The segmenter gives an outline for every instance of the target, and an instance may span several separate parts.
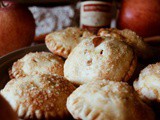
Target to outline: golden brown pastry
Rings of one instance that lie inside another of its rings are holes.
[[[150,47],[150,46],[142,40],[144,39],[139,36],[134,32],[128,29],[120,30],[119,30],[115,28],[107,28],[105,29],[103,28],[99,30],[98,35],[103,36],[112,36],[120,38],[119,40],[126,42],[126,43],[134,48],[138,56],[145,59],[148,58],[153,57],[155,53],[155,52],[154,48]]]
[[[147,66],[147,67],[142,70],[139,76],[138,80],[134,81],[134,88],[138,93],[143,100],[147,102],[152,101],[156,101],[160,102],[160,63],[155,63],[157,64],[151,64]]]
[[[56,31],[47,35],[45,39],[45,41],[46,45],[51,52],[58,55],[63,57],[66,58],[67,58],[70,53],[75,46],[80,42],[83,40],[80,38],[85,37],[92,36],[93,34],[86,30],[83,30],[79,28],[73,27],[69,27],[63,30],[57,31]]]
[[[70,115],[66,107],[66,101],[68,96],[74,91],[75,87],[68,81],[62,77],[54,75],[55,76],[49,75],[35,75],[33,76],[28,76],[15,79],[9,81],[1,92],[1,93],[10,104],[12,107],[17,113],[19,118],[27,120],[40,119],[40,120],[49,119],[55,119],[53,120],[62,119],[69,119]]]
[[[0,120],[18,120],[18,118],[16,114],[11,107],[7,101],[0,95]]]
[[[72,115],[75,119],[90,120],[154,120],[154,114],[151,108],[149,108],[146,104],[141,101],[133,89],[127,83],[121,82],[117,82],[104,80],[102,81],[103,80],[89,83],[82,85],[78,88],[68,97],[67,102],[67,108]]]
[[[96,36],[98,37],[93,37],[85,38],[80,44],[76,46],[68,57],[69,58],[65,61],[64,68],[64,76],[70,81],[74,83],[79,85],[82,84],[92,81],[97,80],[106,79],[114,81],[128,81],[128,80],[132,75],[135,69],[137,60],[134,52],[132,48],[125,43],[121,41],[117,40],[117,38],[111,36],[105,37],[100,37]]]
[[[30,53],[26,55],[22,58],[15,62],[14,63],[11,70],[10,72],[9,70],[10,78],[15,78],[24,77],[28,75],[43,74],[55,74],[63,76],[63,69],[64,61],[58,56],[51,54],[53,53],[45,52],[37,52],[33,53]]]

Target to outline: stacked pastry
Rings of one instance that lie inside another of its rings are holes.
[[[1,92],[1,93],[10,104],[12,107],[17,113],[19,118],[24,119],[58,119],[71,118],[71,117],[66,107],[66,102],[67,98],[75,89],[74,85],[67,80],[63,77],[63,66],[64,62],[62,58],[51,53],[47,52],[38,52],[34,53],[30,53],[26,55],[22,58],[17,61],[13,64],[12,68],[9,73],[12,80],[9,81]]]
[[[71,119],[94,120],[154,120],[155,116],[153,110],[142,100],[147,97],[147,92],[151,92],[152,86],[144,90],[140,88],[146,86],[143,81],[144,77],[135,82],[134,85],[139,94],[137,94],[133,87],[128,84],[128,82],[131,78],[137,66],[137,55],[146,58],[144,51],[148,50],[147,46],[140,37],[133,32],[129,30],[105,29],[101,29],[97,35],[94,35],[86,30],[82,30],[78,28],[71,27],[60,31],[53,32],[46,36],[46,45],[51,52],[43,52],[29,53],[14,63],[9,73],[11,80],[9,81],[1,92],[3,96],[9,103],[13,109],[17,113],[19,118],[27,120],[40,119],[51,119],[55,120],[62,119],[67,120]],[[155,97],[158,93],[154,94],[148,97],[156,98]],[[141,46],[145,46],[142,49]]]

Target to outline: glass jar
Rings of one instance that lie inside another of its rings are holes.
[[[112,17],[112,1],[110,0],[106,1],[108,0],[103,1],[103,0],[97,0],[93,1],[85,1],[81,3],[80,14],[80,27],[84,29],[87,29],[92,32],[95,33],[101,28],[111,27],[110,26],[110,25]]]

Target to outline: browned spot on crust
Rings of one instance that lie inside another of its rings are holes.
[[[86,111],[85,115],[88,116],[91,112],[90,108],[89,110]]]
[[[92,119],[95,120],[100,116],[100,113],[98,112],[95,114],[94,115]]]
[[[92,59],[91,59],[87,61],[87,65],[90,66],[92,63]]]
[[[8,71],[10,79],[14,79],[16,77],[13,76],[11,68],[10,67]]]
[[[101,56],[103,54],[103,50],[101,50],[100,52]]]
[[[93,40],[94,47],[96,47],[102,43],[103,39],[100,37],[95,37]]]

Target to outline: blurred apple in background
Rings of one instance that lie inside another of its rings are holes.
[[[21,5],[10,2],[2,2],[1,0],[0,5],[0,56],[17,49],[27,46],[31,44],[34,38],[35,30],[35,24],[34,19],[31,13],[26,6]]]
[[[15,112],[11,107],[9,103],[0,95],[0,120],[18,120],[17,114]]]
[[[126,28],[130,29],[134,31],[138,34],[143,37],[149,37],[153,36],[160,35],[160,0],[123,0],[122,3],[118,17],[117,22],[117,26],[119,29],[123,29]]]

